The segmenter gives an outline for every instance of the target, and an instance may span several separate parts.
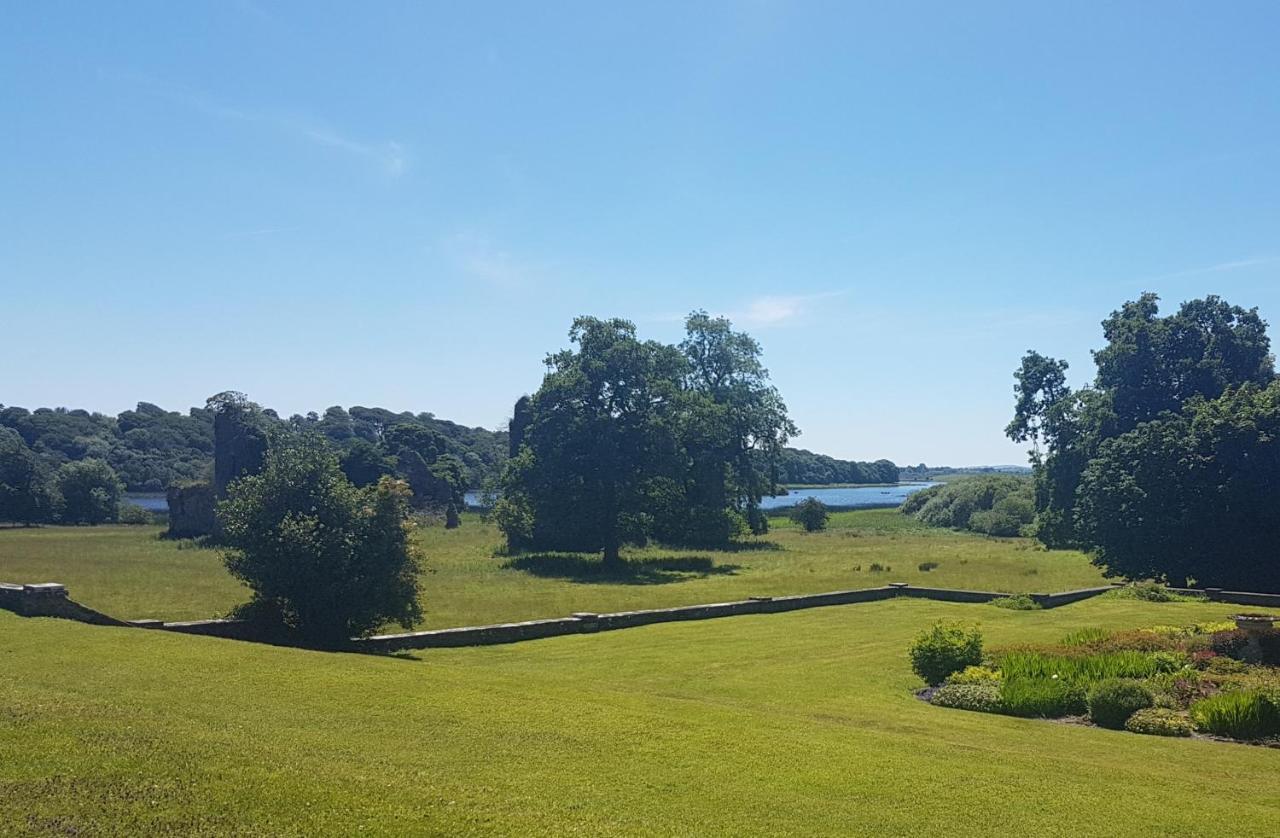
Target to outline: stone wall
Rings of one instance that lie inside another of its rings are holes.
[[[899,582],[882,587],[780,597],[755,597],[738,601],[610,613],[579,612],[566,617],[375,636],[351,641],[354,648],[361,651],[386,652],[407,649],[463,647],[512,643],[552,637],[623,629],[660,623],[721,618],[740,615],[779,613],[802,609],[879,601],[901,596],[957,603],[985,603],[1008,596],[1004,593],[918,587]],[[248,623],[223,619],[166,623],[158,620],[120,621],[70,601],[64,586],[48,583],[35,585],[0,585],[0,607],[27,616],[54,616],[102,625],[126,626],[241,640],[255,640]],[[1280,595],[1216,590],[1176,589],[1186,593],[1202,594],[1215,601],[1280,609]],[[1112,585],[1064,592],[1030,594],[1031,598],[1045,608],[1054,608],[1103,594],[1117,586]]]
[[[192,538],[211,534],[215,527],[215,493],[211,484],[202,482],[171,486],[167,492],[167,498],[169,513],[169,525],[168,536],[175,538]]]

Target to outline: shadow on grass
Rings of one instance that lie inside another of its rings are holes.
[[[518,556],[504,563],[503,568],[523,571],[539,577],[563,579],[576,583],[645,585],[668,584],[711,576],[736,574],[741,566],[733,564],[716,564],[712,558],[704,556],[660,557],[625,560],[615,567],[606,567],[599,556],[571,553],[537,553]]]

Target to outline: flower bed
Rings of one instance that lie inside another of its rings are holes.
[[[1079,630],[1057,644],[1013,647],[984,652],[977,630],[938,626],[922,634],[911,649],[917,671],[934,685],[920,696],[939,707],[1038,718],[1071,718],[1082,723],[1148,735],[1175,736],[1201,735],[1280,746],[1280,632],[1260,619],[1245,631],[1230,621],[1182,626],[1156,626],[1133,631]]]

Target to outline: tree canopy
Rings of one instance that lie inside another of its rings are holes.
[[[760,361],[761,347],[747,335],[733,331],[728,321],[695,311],[686,322],[686,338],[678,347],[639,339],[634,325],[626,320],[579,317],[568,334],[574,347],[550,355],[541,389],[517,403],[511,428],[512,457],[504,473],[496,514],[512,548],[601,550],[606,562],[617,562],[621,545],[654,537],[673,542],[725,542],[746,528],[762,533],[768,525],[759,507],[762,496],[776,491],[776,459],[788,437],[797,432]]]
[[[1156,295],[1147,293],[1112,313],[1102,324],[1107,344],[1093,354],[1098,370],[1092,386],[1073,391],[1065,383],[1066,364],[1029,351],[1015,375],[1016,413],[1006,432],[1014,441],[1032,441],[1036,488],[1036,535],[1048,546],[1078,546],[1092,551],[1098,563],[1116,575],[1161,577],[1205,583],[1280,586],[1274,557],[1260,540],[1277,527],[1274,501],[1279,473],[1271,435],[1276,377],[1266,326],[1255,309],[1243,309],[1214,296],[1183,303],[1175,313],[1160,317]]]

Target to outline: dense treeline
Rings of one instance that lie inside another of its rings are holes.
[[[169,411],[143,401],[133,410],[125,411],[114,417],[79,409],[0,407],[0,426],[14,430],[47,471],[54,471],[64,463],[89,459],[106,462],[129,492],[161,492],[174,483],[208,478],[213,458],[213,412],[207,407],[190,409],[186,414]],[[295,427],[314,429],[342,448],[359,440],[377,445],[388,430],[398,427],[420,428],[437,436],[440,449],[461,461],[468,486],[477,487],[496,475],[506,457],[506,432],[467,427],[423,413],[396,413],[380,408],[334,406],[319,414],[295,415],[286,420]],[[276,412],[266,409],[263,415],[279,421]]]
[[[1035,514],[1033,483],[1030,478],[1010,475],[989,475],[962,478],[917,492],[909,496],[900,507],[902,512],[913,516],[931,526],[961,529],[997,536],[1017,536],[1033,521]]]
[[[899,470],[896,464],[888,460],[879,460],[872,462],[844,461],[803,449],[785,448],[780,453],[777,465],[777,481],[783,484],[863,484],[894,483],[899,480]]]
[[[1046,546],[1086,548],[1109,573],[1135,578],[1149,577],[1255,590],[1280,590],[1280,505],[1280,391],[1265,325],[1255,309],[1242,309],[1213,296],[1184,303],[1174,314],[1159,317],[1157,296],[1145,293],[1102,322],[1107,345],[1093,354],[1098,369],[1092,386],[1073,390],[1065,384],[1066,363],[1029,351],[1015,375],[1017,403],[1007,434],[1017,442],[1032,441],[1036,505],[1035,534]]]
[[[777,463],[783,445],[796,431],[760,360],[761,348],[749,335],[733,331],[729,322],[697,311],[686,320],[686,337],[677,347],[639,339],[631,322],[581,317],[568,333],[575,348],[551,354],[541,389],[517,403],[511,425],[512,458],[504,471],[496,516],[512,549],[602,550],[606,564],[618,562],[620,545],[653,538],[670,543],[723,544],[744,531],[765,532],[768,525],[759,500],[777,490]]]

